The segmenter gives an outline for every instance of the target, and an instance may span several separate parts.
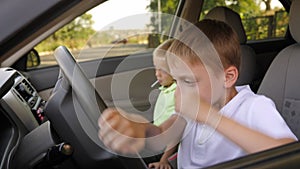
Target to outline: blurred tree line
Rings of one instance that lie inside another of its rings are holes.
[[[50,36],[38,45],[35,49],[39,51],[39,52],[50,51],[54,51],[54,49],[61,45],[65,45],[69,47],[67,48],[73,49],[77,49],[81,48],[86,45],[88,38],[96,32],[92,27],[92,26],[94,22],[92,19],[92,15],[90,14],[85,13],[60,29],[56,32]]]
[[[247,36],[247,40],[255,40],[276,37],[283,37],[287,29],[288,17],[287,13],[282,11],[282,9],[271,9],[271,4],[272,0],[205,0],[204,2],[202,11],[199,19],[203,19],[209,10],[216,6],[227,6],[240,14]],[[48,51],[52,51],[58,46],[63,44],[67,46],[71,49],[79,49],[85,46],[91,36],[95,34],[96,31],[92,28],[94,22],[92,19],[92,15],[85,13],[70,23],[59,30],[42,42],[36,48],[39,52]],[[169,32],[173,17],[171,16],[175,13],[179,0],[151,0],[147,8],[150,12],[154,12],[149,26],[152,30],[153,34],[150,34],[147,39],[149,48],[154,48],[167,38],[166,36],[161,36],[161,34],[167,35]],[[106,39],[110,40],[113,35],[110,34],[113,32],[106,32],[105,36],[101,37],[102,40]],[[160,8],[161,13],[165,15],[157,15],[158,8]],[[265,9],[261,9],[262,5],[264,5]],[[136,40],[140,40],[140,38]]]

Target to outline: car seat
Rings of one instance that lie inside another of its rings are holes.
[[[296,42],[296,43],[289,46],[283,49],[275,58],[271,64],[259,88],[258,93],[263,94],[273,99],[277,108],[291,129],[298,138],[300,138],[300,127],[299,129],[300,121],[300,65],[299,67],[300,61],[300,19],[299,15],[300,5],[300,0],[293,0],[291,6],[290,10],[289,23],[289,28],[291,35]]]
[[[247,39],[243,25],[239,14],[232,10],[226,7],[220,6],[212,8],[205,17],[205,19],[213,19],[225,22],[226,23],[232,27],[236,32],[238,36],[240,42],[241,48],[241,62],[239,74],[239,77],[237,81],[237,85],[244,85],[249,84],[249,85],[253,82],[255,74],[256,66],[256,55],[254,51],[251,47],[246,44]]]

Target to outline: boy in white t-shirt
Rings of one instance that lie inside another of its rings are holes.
[[[141,116],[125,113],[117,109],[107,109],[99,119],[99,137],[107,147],[117,152],[125,154],[138,152],[144,148],[156,150],[162,149],[170,142],[174,144],[180,143],[178,154],[178,168],[200,168],[226,161],[251,153],[257,152],[292,142],[297,139],[280,115],[272,101],[264,96],[257,95],[252,92],[248,86],[234,87],[239,74],[240,58],[240,45],[236,34],[230,26],[220,21],[205,19],[186,29],[172,44],[168,51],[171,53],[167,58],[168,64],[170,69],[170,73],[176,81],[177,85],[175,93],[175,113],[166,121],[158,127],[148,123]]]

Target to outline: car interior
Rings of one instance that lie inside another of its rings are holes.
[[[0,34],[0,127],[0,155],[1,159],[0,168],[7,169],[51,169],[55,168],[70,169],[94,168],[131,169],[147,169],[147,159],[143,159],[139,153],[129,157],[120,156],[106,149],[98,137],[97,120],[105,108],[115,106],[120,107],[129,112],[140,114],[151,122],[156,99],[159,93],[157,87],[150,87],[156,79],[152,61],[153,48],[120,56],[101,58],[79,62],[78,58],[87,54],[83,50],[78,56],[73,53],[63,44],[56,49],[53,54],[58,64],[45,67],[27,68],[28,55],[34,53],[40,63],[40,54],[34,48],[38,43],[75,18],[93,7],[107,3],[102,0],[91,1],[87,0],[64,0],[57,2],[48,1],[43,3],[30,0],[26,6],[14,10],[27,13],[22,18],[16,13],[9,18],[0,17],[0,23],[5,23],[11,29],[1,29]],[[300,19],[299,14],[300,0],[279,0],[288,13],[289,17],[288,29],[283,38],[255,41],[249,40],[245,30],[246,26],[242,21],[242,17],[235,11],[227,7],[216,4],[213,8],[206,12],[202,18],[221,20],[231,25],[238,34],[241,46],[242,57],[239,77],[237,85],[249,84],[252,90],[256,93],[265,95],[273,99],[277,108],[295,135],[300,138],[300,92],[297,88],[300,84],[298,80],[299,75],[300,51]],[[300,162],[300,145],[298,141],[293,143],[218,164],[207,168],[215,169],[222,168],[299,168]],[[168,37],[176,37],[186,26],[184,22],[194,22],[200,19],[201,9],[207,1],[190,0],[190,1],[180,0],[177,6]],[[0,13],[5,16],[17,1],[13,1],[2,4],[8,7]],[[115,44],[111,49],[118,48],[122,49],[131,43],[130,39],[123,44]],[[40,5],[38,10],[29,10],[31,6]],[[185,21],[176,20],[177,16]],[[17,20],[21,22],[11,22]]]

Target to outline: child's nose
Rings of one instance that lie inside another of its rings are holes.
[[[159,77],[161,76],[161,72],[158,70],[157,69],[155,74],[158,78]]]

